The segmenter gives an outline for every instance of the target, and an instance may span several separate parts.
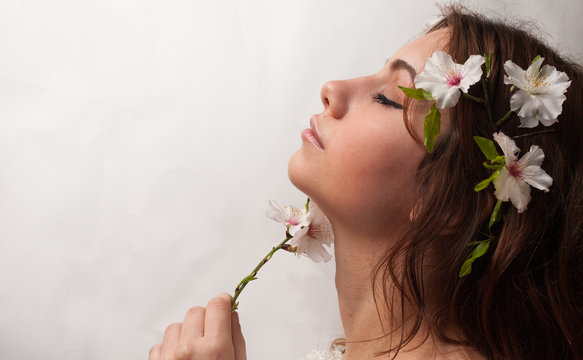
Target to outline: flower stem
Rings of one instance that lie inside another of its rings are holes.
[[[542,130],[524,134],[511,137],[513,139],[521,138],[531,136],[547,133],[553,132],[557,130],[554,128],[553,128],[551,129]]]
[[[495,127],[495,125],[492,118],[491,109],[489,101],[489,97],[487,87],[487,80],[483,78],[482,79],[482,84],[484,96],[484,104],[487,110],[487,116],[488,114],[489,123],[493,126],[491,127]]]
[[[496,126],[499,127],[507,120],[510,118],[513,112],[514,111],[510,110],[503,116],[505,117],[501,118],[497,123],[496,121]]]
[[[238,308],[238,304],[237,299],[243,290],[249,282],[255,280],[258,272],[271,258],[276,251],[282,248],[285,243],[294,237],[286,231],[286,238],[280,243],[271,250],[259,263],[248,276],[247,276],[240,281],[235,290],[233,298],[231,304],[233,312]]]
[[[476,97],[473,96],[467,93],[463,93],[462,91],[462,95],[463,97],[478,103],[483,104],[484,104],[484,99]]]

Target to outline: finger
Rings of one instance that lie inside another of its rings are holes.
[[[181,344],[186,344],[193,341],[200,339],[204,335],[205,313],[205,308],[197,306],[190,309],[187,312],[181,328],[180,341]]]
[[[234,311],[231,316],[231,328],[233,347],[234,345],[235,360],[246,360],[246,346],[244,338],[242,333],[238,313]]]
[[[206,313],[204,327],[204,337],[221,338],[231,341],[231,297],[229,294],[223,293],[210,300],[206,308]]]
[[[153,347],[150,349],[148,360],[160,360],[161,352],[161,344],[158,344]]]
[[[174,353],[176,349],[179,339],[181,327],[181,323],[175,323],[168,326],[164,334],[163,339],[161,353],[160,355],[162,360],[170,359]]]

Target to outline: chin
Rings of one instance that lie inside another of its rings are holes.
[[[305,163],[302,158],[301,149],[299,149],[292,155],[288,163],[288,176],[293,185],[301,191],[310,197],[310,194],[308,193],[306,184],[309,172],[306,168]]]

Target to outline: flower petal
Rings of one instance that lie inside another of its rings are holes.
[[[538,78],[540,75],[540,69],[542,64],[544,60],[544,58],[540,57],[539,58],[532,62],[527,69],[525,73],[525,76],[527,80]]]
[[[456,64],[455,63],[450,55],[442,51],[435,51],[432,55],[427,61],[424,68],[424,71],[428,71],[434,73],[448,73],[455,68]]]
[[[548,192],[551,185],[552,185],[553,181],[552,177],[547,174],[544,170],[539,167],[534,166],[530,166],[523,169],[524,181],[531,186],[543,191]]]
[[[482,70],[482,65],[485,61],[484,57],[479,55],[471,55],[462,66],[462,78],[460,82],[459,88],[466,94],[469,88],[469,87],[477,82],[481,79],[483,71]]]
[[[452,107],[456,105],[461,95],[460,90],[456,87],[450,87],[445,89],[445,91],[436,92],[431,94],[436,100],[436,107],[439,109],[443,109]]]
[[[504,167],[500,171],[499,175],[493,180],[493,182],[495,189],[495,195],[498,200],[509,201],[510,195],[510,191],[508,187],[509,181],[508,182],[509,174],[508,169]]]
[[[520,123],[519,128],[532,128],[536,127],[539,123],[539,119],[535,116],[530,116],[532,117],[524,117],[526,118],[520,117]]]
[[[545,82],[549,85],[544,88],[544,92],[551,92],[555,94],[563,94],[567,89],[571,83],[566,73],[556,70],[556,68],[550,65],[545,65],[541,71],[541,77],[544,77]]]
[[[526,88],[526,84],[525,71],[520,67],[514,63],[510,60],[507,60],[504,64],[504,68],[507,75],[504,76],[504,83],[513,85],[523,90]]]
[[[332,259],[331,254],[326,250],[322,244],[317,241],[302,241],[298,247],[298,253],[303,254],[308,257],[313,261],[317,263],[322,262],[326,262]]]
[[[539,167],[541,166],[545,156],[543,151],[540,147],[536,145],[532,145],[527,153],[526,152],[518,162],[523,169],[529,166],[535,166]]]
[[[310,223],[313,227],[311,232],[312,236],[317,237],[321,243],[331,246],[333,241],[334,237],[333,231],[330,223],[328,219],[320,209],[318,205],[315,202],[311,201],[309,206],[308,219]]]
[[[423,71],[423,72],[415,76],[414,81],[415,87],[419,89],[423,89],[433,94],[437,88],[442,87],[449,88],[446,84],[446,80],[441,73],[435,72]]]
[[[285,224],[286,222],[286,214],[284,209],[274,201],[269,199],[268,203],[271,207],[271,209],[268,209],[265,213],[267,217],[277,222]]]
[[[510,108],[513,112],[514,111],[520,110],[521,107],[532,99],[532,95],[527,92],[523,90],[519,90],[511,96],[510,103]],[[529,114],[529,116],[531,115],[533,114]]]
[[[521,173],[524,181],[536,188],[548,192],[553,180],[540,166],[544,160],[544,151],[535,145],[532,145],[530,149],[519,161],[523,169]]]
[[[539,99],[539,110],[540,118],[544,119],[548,123],[549,121],[553,123],[557,121],[554,120],[562,113],[562,103],[566,100],[566,96],[562,94],[558,95],[546,94],[541,94],[536,97]]]
[[[510,200],[515,207],[517,208],[517,212],[520,213],[527,209],[527,206],[531,199],[530,192],[530,186],[524,181],[520,180],[510,177],[510,191]]]
[[[515,141],[501,132],[493,133],[493,138],[498,144],[504,153],[506,166],[510,166],[516,159],[516,155],[521,151],[516,145]]]
[[[510,200],[517,209],[518,213],[522,213],[527,207],[527,205],[530,201],[530,188],[528,184],[509,175],[507,168],[502,168],[498,177],[493,182],[496,190],[495,195],[498,200],[506,201]]]
[[[329,261],[332,257],[323,245],[330,247],[333,241],[333,232],[329,221],[314,201],[310,201],[309,208],[307,215],[301,225],[294,227],[290,227],[289,233],[294,237],[290,241],[291,246],[297,246],[297,253],[308,257],[316,262]]]
[[[521,117],[530,117],[534,116],[539,112],[540,104],[540,98],[525,91],[521,90],[512,95],[511,100],[510,99],[511,108],[514,112],[517,109],[517,104],[521,104],[518,107],[519,108],[518,115]]]

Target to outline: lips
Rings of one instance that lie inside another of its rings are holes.
[[[310,128],[303,130],[301,134],[302,138],[303,139],[311,143],[318,149],[322,151],[324,150],[324,148],[318,136],[317,129],[317,125],[314,119],[314,117],[313,116],[310,120]]]

